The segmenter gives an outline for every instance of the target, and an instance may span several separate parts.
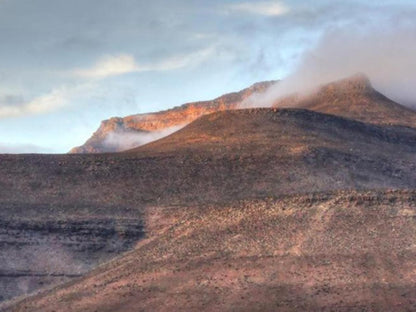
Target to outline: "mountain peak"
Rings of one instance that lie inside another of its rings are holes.
[[[345,92],[354,94],[359,93],[366,93],[375,91],[371,83],[369,77],[362,73],[358,73],[349,77],[339,80],[333,82],[325,85],[320,88],[319,93],[329,92],[334,90],[345,93]]]
[[[349,77],[342,79],[344,80],[348,80],[352,83],[360,84],[366,86],[372,86],[369,78],[366,74],[359,72]]]
[[[365,74],[359,73],[352,76],[320,86],[316,91],[305,95],[297,94],[276,100],[273,106],[281,108],[290,107],[306,108],[306,109],[329,114],[336,115],[369,123],[376,124],[401,125],[402,126],[415,127],[416,123],[416,112],[391,100],[373,88],[369,78]]]

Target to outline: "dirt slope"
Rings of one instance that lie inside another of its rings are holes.
[[[10,309],[10,311],[194,311],[413,311],[416,307],[415,269],[416,209],[416,192],[395,191],[391,192],[347,192],[284,197],[261,200],[236,202],[219,206],[168,207],[148,211],[147,225],[152,237],[141,242],[135,250],[72,283],[24,301]]]

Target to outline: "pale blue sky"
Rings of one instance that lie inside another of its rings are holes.
[[[391,38],[406,32],[406,38],[415,38],[416,1],[333,1],[309,1],[305,0],[285,1],[154,0],[150,1],[116,0],[0,0],[0,152],[67,152],[70,148],[83,143],[97,128],[102,120],[112,117],[160,110],[191,101],[210,99],[225,93],[241,89],[257,81],[284,78],[294,72],[323,45],[321,40],[334,30],[346,33],[353,26],[360,29],[356,33],[365,33],[380,29],[377,39],[392,28]],[[398,51],[414,46],[402,40],[398,43]],[[411,56],[405,62],[415,61]],[[406,63],[403,67],[412,66]]]

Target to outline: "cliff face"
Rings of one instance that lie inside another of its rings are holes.
[[[118,117],[111,118],[102,122],[100,127],[84,145],[72,149],[69,153],[88,153],[115,152],[139,146],[164,136],[193,121],[199,117],[210,113],[237,108],[242,101],[254,93],[262,93],[277,81],[266,81],[257,83],[241,91],[224,95],[211,101],[206,101],[190,103],[164,111],[153,113],[133,115],[122,118]],[[128,140],[127,144],[120,144],[117,140],[122,140],[126,135]],[[143,135],[141,139],[139,135]]]

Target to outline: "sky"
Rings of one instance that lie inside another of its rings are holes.
[[[258,81],[280,79],[286,81],[289,90],[359,72],[367,72],[375,86],[392,98],[412,107],[416,102],[416,1],[412,0],[352,0],[346,1],[328,0],[256,1],[222,0],[154,0],[150,1],[116,0],[0,0],[0,153],[65,153],[75,146],[83,144],[99,126],[101,121],[110,117],[157,111],[192,101],[212,99],[225,93],[240,90]]]

